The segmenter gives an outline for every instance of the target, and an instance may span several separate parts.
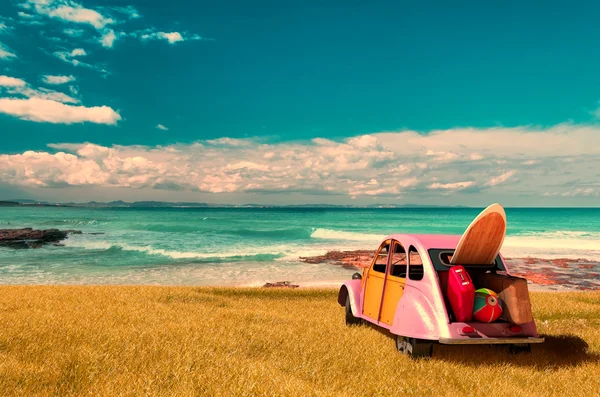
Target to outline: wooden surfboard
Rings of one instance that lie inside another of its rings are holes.
[[[476,217],[463,234],[450,261],[451,264],[473,265],[478,264],[492,264],[499,252],[504,240],[506,232],[506,215],[503,207],[498,204],[492,204],[484,210]]]

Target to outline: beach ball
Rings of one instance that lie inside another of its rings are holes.
[[[473,316],[476,321],[483,322],[493,322],[501,315],[502,311],[501,303],[496,292],[486,288],[482,288],[475,291],[475,296]]]

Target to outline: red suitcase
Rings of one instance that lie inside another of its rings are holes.
[[[472,320],[473,304],[474,306],[475,289],[472,281],[469,275],[463,266],[455,265],[450,268],[448,276],[448,286],[447,295],[455,317],[455,321],[463,322]]]

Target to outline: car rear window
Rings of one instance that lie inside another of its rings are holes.
[[[449,259],[453,254],[455,250],[453,249],[429,249],[428,252],[433,264],[434,268],[439,271],[446,271],[452,266],[449,262]],[[496,258],[494,264],[486,265],[462,265],[466,268],[473,268],[490,270],[494,270],[505,271],[506,269],[499,254]]]

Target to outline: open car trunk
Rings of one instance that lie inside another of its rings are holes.
[[[531,305],[527,283],[525,279],[508,275],[499,255],[493,265],[464,265],[465,269],[469,275],[476,289],[487,288],[497,293],[502,304],[502,313],[499,319],[489,324],[502,323],[508,323],[504,326],[528,324],[533,320]],[[451,322],[454,322],[454,314],[448,299],[448,274],[451,266],[448,259],[454,251],[450,250],[435,250],[431,249],[430,254],[439,278],[441,290],[446,302],[446,308]],[[477,322],[468,322],[475,326]]]
[[[483,288],[487,288],[497,293],[501,302],[502,308],[502,313],[496,322],[507,322],[518,325],[527,323],[533,320],[533,317],[526,279],[511,276],[506,274],[501,274],[466,268],[467,272],[471,278],[476,289]],[[438,275],[442,292],[445,298],[447,311],[452,323],[454,320],[452,309],[447,298],[448,270],[444,271],[438,271]]]

